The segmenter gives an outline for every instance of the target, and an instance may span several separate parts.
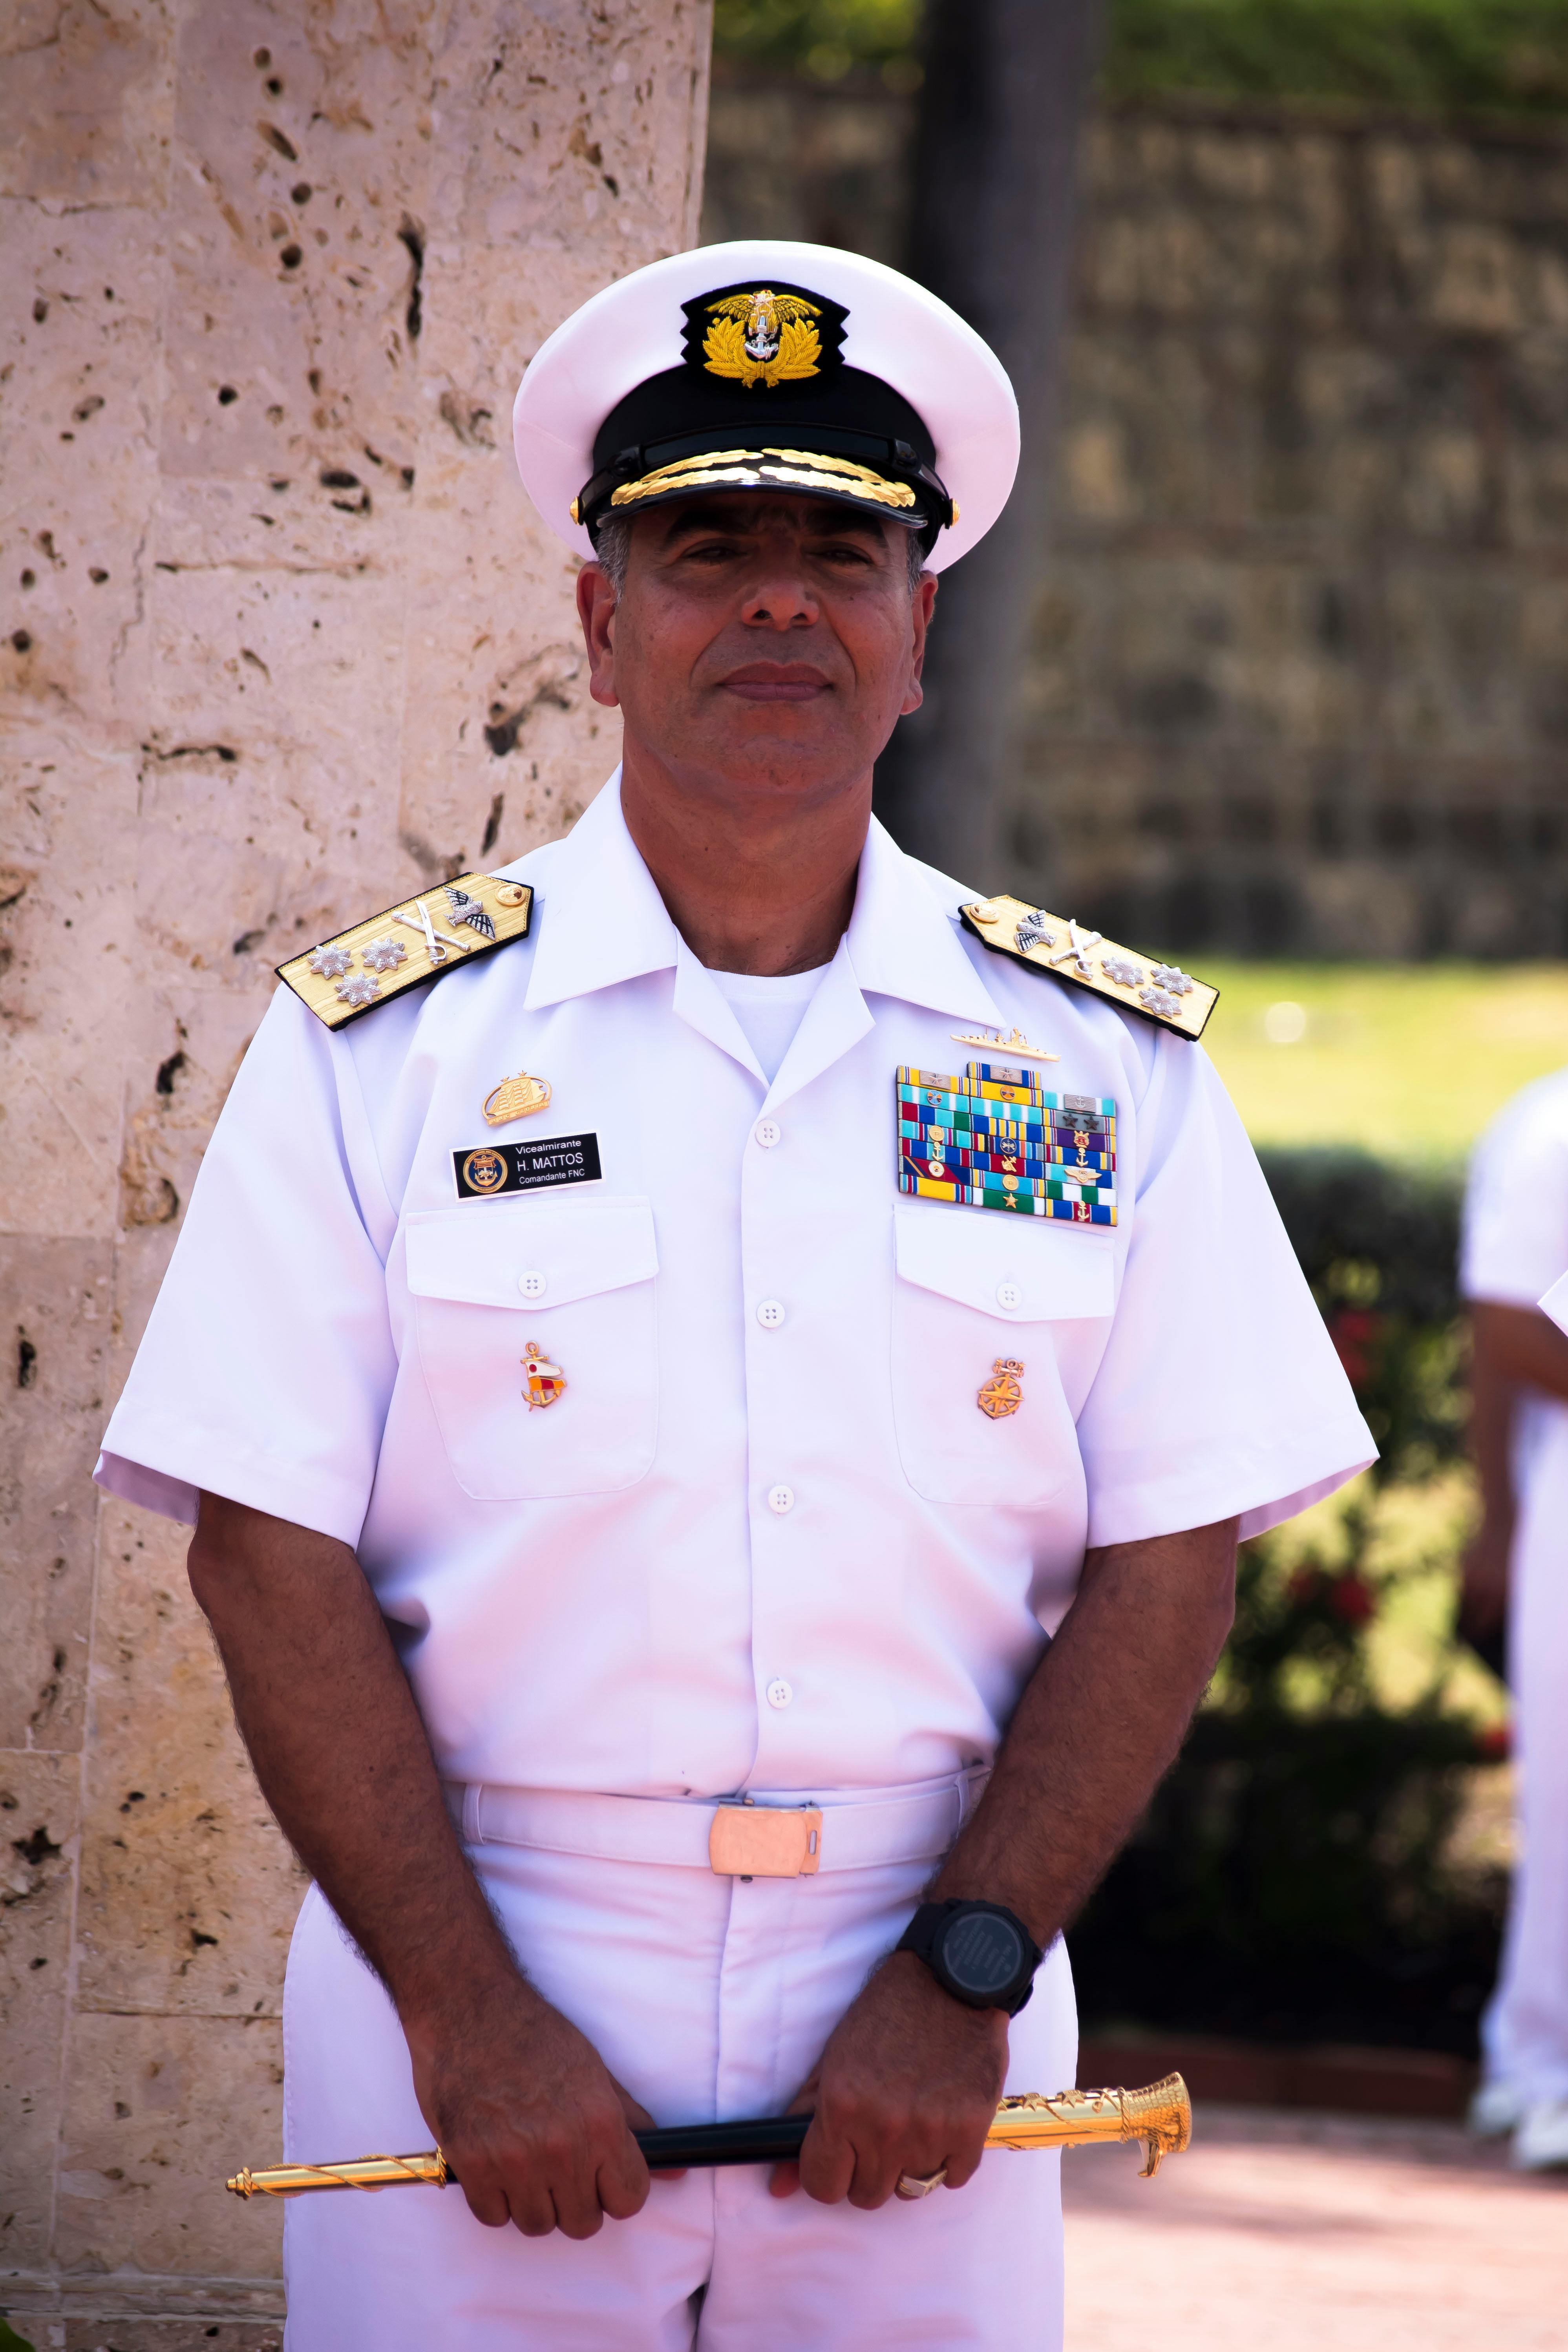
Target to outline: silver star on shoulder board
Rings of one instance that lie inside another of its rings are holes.
[[[493,920],[479,900],[454,885],[446,885],[445,889],[453,919],[470,926],[489,940],[494,940],[495,929]]]
[[[339,1000],[350,1008],[358,1009],[377,1001],[379,997],[379,982],[357,974],[354,978],[340,982],[335,992]]]
[[[353,960],[352,950],[331,945],[319,948],[311,956],[309,968],[312,973],[326,979],[337,979],[348,971]]]
[[[395,970],[405,960],[406,951],[403,943],[389,937],[384,937],[372,942],[362,950],[362,961],[367,969],[380,972]]]

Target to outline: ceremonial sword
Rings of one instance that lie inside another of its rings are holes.
[[[1183,2076],[1174,2074],[1142,2089],[1068,2090],[1049,2097],[1035,2093],[1005,2097],[986,2135],[985,2147],[1020,2150],[1074,2147],[1099,2142],[1143,2141],[1147,2157],[1140,2177],[1152,2177],[1164,2156],[1184,2152],[1191,2138],[1191,2103]],[[652,2129],[633,2134],[651,2170],[769,2163],[799,2158],[812,2116],[800,2115]],[[227,2189],[246,2200],[257,2194],[286,2198],[312,2191],[348,2189],[372,2191],[409,2183],[446,2187],[458,2179],[439,2147],[405,2157],[376,2155],[339,2163],[244,2168],[226,2181]]]

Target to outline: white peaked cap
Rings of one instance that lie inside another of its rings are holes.
[[[940,572],[975,544],[995,521],[1011,490],[1019,458],[1019,414],[1009,377],[985,341],[945,304],[906,276],[867,257],[837,248],[783,240],[746,239],[696,249],[652,263],[595,293],[551,334],[528,366],[514,404],[513,439],[519,475],[542,518],[563,541],[586,558],[594,551],[588,530],[574,519],[574,503],[596,474],[595,440],[619,404],[656,378],[666,378],[663,434],[648,436],[651,467],[660,463],[655,439],[668,440],[668,402],[682,383],[721,373],[693,352],[686,306],[704,309],[704,298],[738,287],[793,288],[838,309],[840,341],[821,369],[822,384],[836,387],[842,413],[846,385],[874,378],[914,411],[930,441],[929,465],[958,513],[938,531],[926,567]],[[743,394],[700,381],[693,399],[729,398],[729,416],[755,416],[755,445],[789,439],[785,455],[800,463],[801,450],[845,446],[845,436],[811,437],[818,385],[791,384],[787,412],[769,396],[749,408],[754,369]],[[828,488],[832,475],[791,473],[775,465],[762,482],[734,474],[689,486],[721,487],[744,478],[757,487]],[[695,420],[678,446],[706,436],[715,449],[742,429]],[[884,506],[910,503],[907,489],[888,482],[866,494]],[[614,502],[647,502],[647,478]],[[817,461],[847,475],[868,471],[829,457]],[[689,494],[660,475],[664,496]]]

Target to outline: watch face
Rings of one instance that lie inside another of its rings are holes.
[[[969,1997],[999,1996],[1010,1990],[1026,1965],[1027,1954],[1020,1931],[1008,1918],[979,1911],[962,1915],[950,1921],[941,1934],[939,1947],[942,1964],[957,1986]]]

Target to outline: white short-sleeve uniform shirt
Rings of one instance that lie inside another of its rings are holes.
[[[769,1084],[719,985],[682,942],[626,828],[614,778],[569,837],[506,868],[538,892],[531,937],[331,1034],[285,990],[265,1016],[219,1121],[97,1475],[114,1493],[188,1520],[203,1487],[355,1545],[408,1670],[443,1774],[450,1780],[656,1795],[892,1787],[990,1759],[1091,1546],[1154,1536],[1236,1516],[1257,1533],[1349,1478],[1374,1452],[1237,1120],[1203,1050],[986,950],[958,925],[959,892],[870,827],[851,922]],[[1016,1026],[1061,1055],[1047,1083],[1118,1102],[1121,1223],[1089,1229],[900,1195],[894,1071],[962,1072],[975,1054],[952,1033]],[[595,1136],[601,1181],[517,1196],[458,1199],[453,1153],[491,1141]],[[521,1068],[551,1084],[549,1108],[492,1139],[480,1104]],[[999,1358],[1023,1364],[1019,1410],[991,1419],[975,1401]],[[555,1403],[530,1407],[525,1357],[531,1342],[566,1381]]]

